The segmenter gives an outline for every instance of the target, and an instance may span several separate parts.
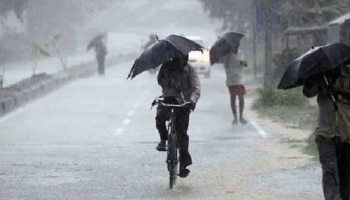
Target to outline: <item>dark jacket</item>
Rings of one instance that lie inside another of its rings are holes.
[[[330,91],[324,80],[323,81],[322,76],[318,78],[313,78],[308,80],[304,83],[303,90],[304,95],[309,98],[313,97],[317,95],[317,103],[319,108],[318,125],[315,131],[315,135],[321,135],[327,138],[333,138],[337,134],[336,127],[336,112],[334,104],[332,100]]]
[[[176,69],[171,63],[164,63],[161,67],[158,76],[158,83],[162,88],[162,94],[165,96],[175,96],[179,97],[183,94],[185,101],[192,101],[193,103],[197,103],[200,96],[200,83],[199,78],[194,68],[187,64],[183,70]],[[182,99],[178,98],[179,103],[182,103]]]

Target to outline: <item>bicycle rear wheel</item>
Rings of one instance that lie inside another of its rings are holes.
[[[168,156],[167,161],[168,165],[169,177],[169,188],[172,189],[176,182],[178,170],[178,157],[177,142],[177,138],[175,133],[170,133],[168,139]]]

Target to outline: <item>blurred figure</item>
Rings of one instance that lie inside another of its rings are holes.
[[[151,34],[150,33],[149,38],[145,45],[144,46],[144,50],[151,46],[153,44],[157,42],[158,40],[157,41],[157,36],[155,34]]]
[[[2,89],[4,84],[5,78],[5,67],[3,67],[2,74],[0,74],[0,89]]]
[[[187,177],[190,172],[186,167],[192,164],[192,159],[188,151],[189,139],[187,132],[189,124],[189,118],[191,110],[193,111],[200,96],[200,85],[199,78],[194,68],[187,64],[188,60],[188,54],[187,56],[175,58],[163,64],[162,65],[158,74],[158,83],[162,89],[162,96],[175,96],[178,103],[191,102],[191,106],[190,107],[179,108],[175,110],[176,118],[176,127],[178,136],[180,155],[180,170],[179,177]],[[166,142],[168,134],[168,131],[166,127],[166,121],[170,119],[170,112],[169,108],[157,106],[156,124],[161,140],[156,149],[160,151],[166,151]]]
[[[4,75],[2,74],[0,74],[0,89],[4,88],[3,87],[4,79]]]
[[[104,66],[105,61],[105,57],[107,54],[107,48],[105,44],[104,39],[107,38],[107,33],[101,33],[93,38],[88,44],[87,47],[87,51],[88,51],[93,48],[94,48],[96,55],[97,62],[98,66],[98,74],[100,75],[104,75],[105,73],[105,64]]]
[[[105,58],[108,53],[107,50],[106,46],[102,40],[99,41],[101,42],[97,42],[94,48],[95,49],[96,57],[98,65],[98,74],[100,75],[104,75],[105,73]]]
[[[243,116],[243,114],[245,103],[244,95],[246,94],[246,89],[243,83],[243,67],[247,67],[247,63],[242,56],[239,59],[238,50],[240,43],[238,40],[234,45],[233,51],[228,54],[220,59],[224,66],[226,74],[226,84],[228,88],[230,95],[230,102],[233,115],[233,120],[232,124],[238,124],[238,118],[237,113],[236,102],[237,96],[239,101],[239,122],[243,125],[247,123],[246,119]]]

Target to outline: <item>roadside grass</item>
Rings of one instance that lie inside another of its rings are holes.
[[[316,160],[317,155],[317,151],[313,135],[313,131],[317,123],[318,111],[318,107],[315,105],[311,105],[308,99],[302,95],[301,88],[298,88],[284,91],[276,89],[276,84],[272,83],[267,85],[263,88],[261,87],[257,88],[254,93],[255,99],[252,106],[252,109],[256,110],[260,117],[267,118],[271,119],[274,122],[283,124],[289,128],[303,130],[310,132],[310,136],[305,140],[292,140],[286,139],[281,141],[281,142],[290,144],[290,148],[301,148],[303,153],[313,156]]]

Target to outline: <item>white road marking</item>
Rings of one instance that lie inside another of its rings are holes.
[[[137,103],[132,106],[133,108],[137,108],[141,105],[139,104],[137,104]]]
[[[140,103],[135,103],[132,105],[132,109],[127,113],[127,118],[124,119],[123,124],[122,126],[124,127],[131,123],[131,117],[135,115],[135,110],[144,102],[147,96],[149,92],[150,94],[151,89],[149,87],[148,89],[144,91],[144,92],[139,99]],[[114,135],[116,136],[121,134],[123,133],[125,129],[123,128],[118,128]]]
[[[128,125],[130,122],[131,121],[130,118],[126,118],[123,122],[123,125]]]
[[[116,136],[122,134],[122,132],[125,130],[123,128],[119,128],[115,133],[114,135]]]
[[[133,116],[135,113],[135,111],[134,110],[130,110],[128,114],[126,115],[129,117]]]
[[[251,121],[251,123],[258,132],[263,138],[268,138],[269,137],[267,133],[254,121]]]

